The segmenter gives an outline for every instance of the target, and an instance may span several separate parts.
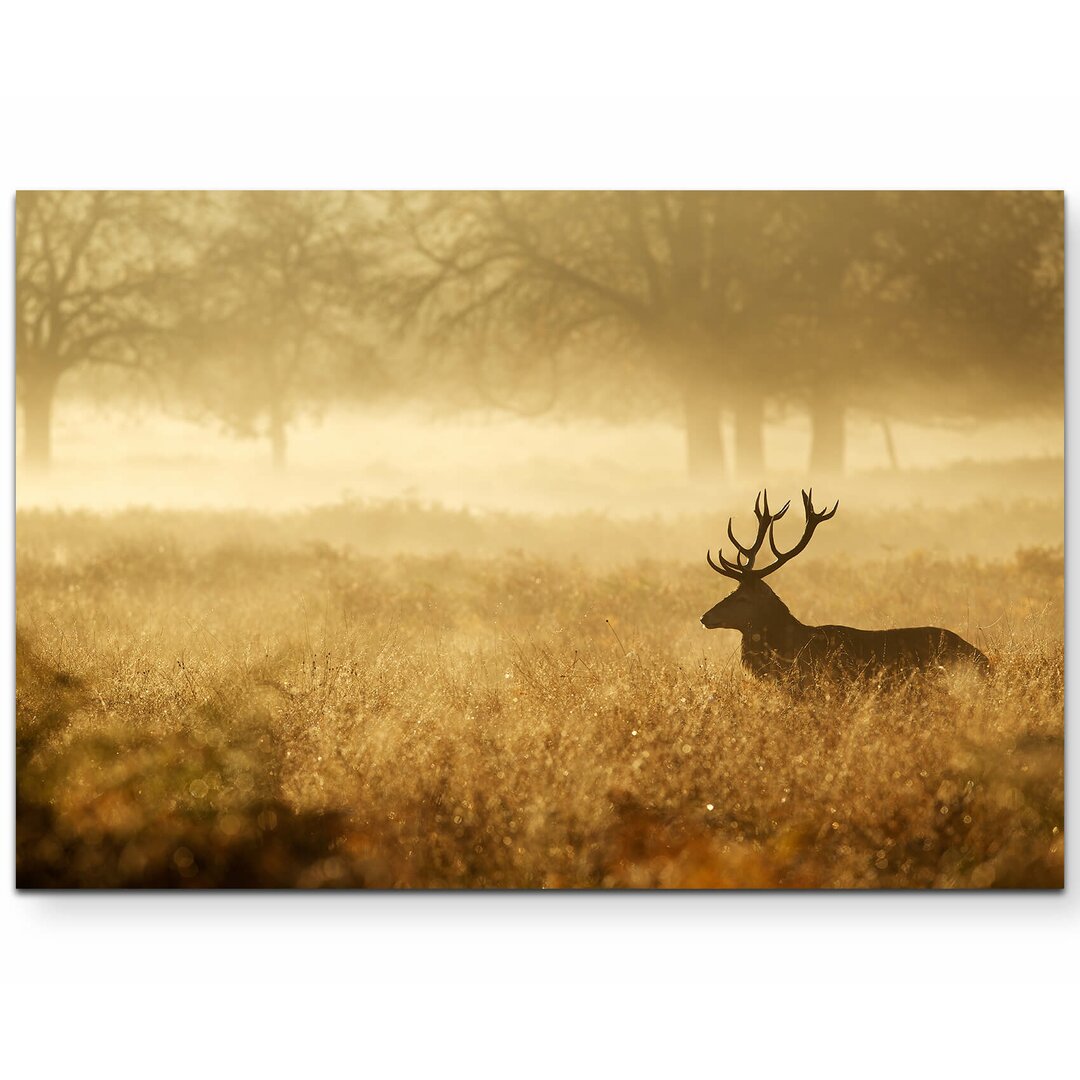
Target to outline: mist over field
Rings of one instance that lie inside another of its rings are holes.
[[[18,881],[22,887],[1059,887],[1063,881],[1064,510],[1060,197],[1054,193],[32,193],[18,198],[16,546]],[[743,666],[736,629],[705,630],[699,619],[735,586],[708,568],[705,551],[753,539],[755,493],[767,486],[773,508],[794,500],[771,538],[791,550],[804,531],[800,489],[839,511],[768,584],[807,626],[946,627],[989,657],[988,675],[960,667],[888,677],[760,677]]]
[[[424,407],[341,408],[295,425],[289,469],[275,470],[257,440],[241,440],[181,418],[92,405],[76,400],[57,407],[54,437],[58,458],[47,476],[20,474],[16,492],[19,507],[104,510],[127,508],[297,510],[345,499],[422,501],[448,508],[550,514],[590,511],[622,518],[660,513],[726,511],[725,504],[753,489],[753,482],[720,476],[692,482],[685,473],[683,433],[671,417],[625,423],[551,416],[528,419],[485,410],[449,416]],[[892,434],[901,469],[890,466],[879,425],[855,417],[848,429],[849,463],[845,477],[826,476],[830,490],[857,492],[862,507],[947,500],[957,505],[984,498],[1060,497],[1063,491],[1063,417],[1034,421],[1022,419],[930,429],[898,422]],[[764,438],[772,482],[792,489],[807,482],[806,456],[811,434],[804,418],[786,417],[766,426]]]

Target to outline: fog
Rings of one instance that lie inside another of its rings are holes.
[[[55,461],[48,475],[20,469],[15,489],[19,508],[113,511],[131,507],[293,511],[347,499],[364,501],[413,500],[449,508],[551,514],[594,512],[620,517],[695,511],[737,513],[750,482],[691,482],[686,476],[683,432],[672,422],[640,420],[617,423],[577,419],[523,418],[490,412],[441,417],[421,408],[349,408],[332,411],[320,420],[302,419],[292,428],[289,468],[275,471],[260,440],[238,439],[212,427],[144,410],[133,411],[66,401],[57,408],[54,423]],[[879,424],[855,417],[848,424],[849,467],[845,477],[828,477],[818,488],[822,497],[852,493],[863,508],[945,501],[957,506],[985,498],[1061,498],[1064,418],[1036,421],[1017,419],[929,429],[900,421],[891,428],[900,470],[892,468]],[[765,426],[768,479],[786,497],[812,481],[805,466],[811,431],[805,418],[791,417]],[[1032,468],[1022,489],[1005,489],[994,466],[1020,461]],[[956,486],[957,466],[965,479]]]
[[[36,887],[1060,887],[1063,880],[1063,201],[1055,192],[21,192],[16,203],[16,883]]]
[[[1063,481],[1063,199],[1057,192],[44,192],[21,192],[16,201],[17,505],[21,510],[301,512],[342,503],[370,510],[388,502],[438,512],[593,517],[565,529],[582,553],[596,548],[596,522],[744,514],[766,484],[785,499],[804,487],[845,503],[845,517],[901,509],[1000,506],[1000,515],[1022,516],[1029,503],[1060,515]],[[956,551],[1002,550],[1000,537],[938,521]],[[1057,544],[1057,525],[1022,535],[1009,525],[1013,541]],[[888,541],[917,547],[919,535]]]

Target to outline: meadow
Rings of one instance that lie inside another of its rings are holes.
[[[16,518],[17,883],[21,887],[830,887],[1060,887],[1063,883],[1063,559],[1060,503],[980,500],[963,506],[846,513],[771,584],[803,621],[875,626],[936,623],[957,631],[992,656],[988,679],[963,670],[915,677],[900,685],[827,683],[803,689],[754,680],[740,669],[737,634],[703,631],[698,617],[731,587],[706,568],[703,550],[723,535],[719,515],[617,520],[598,515],[478,515],[415,504],[345,504],[285,514],[144,510],[108,514],[21,509]]]

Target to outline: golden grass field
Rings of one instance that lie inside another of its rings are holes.
[[[821,684],[807,690],[755,681],[740,670],[736,634],[703,631],[698,617],[731,588],[705,567],[704,548],[721,536],[719,520],[612,522],[605,519],[484,520],[420,508],[348,507],[276,518],[247,514],[132,512],[108,516],[21,510],[17,516],[17,879],[19,886],[716,887],[1060,887],[1063,883],[1063,554],[1060,546],[1022,546],[984,558],[932,550],[933,538],[1017,523],[1026,510],[985,504],[921,520],[917,511],[863,519],[857,513],[771,582],[802,621],[877,626],[936,623],[955,630],[992,655],[989,679],[959,670],[892,686]],[[1035,509],[1057,523],[1061,506]],[[676,555],[659,556],[677,532]]]

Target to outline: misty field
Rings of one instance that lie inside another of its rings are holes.
[[[110,516],[23,510],[16,515],[18,874],[19,886],[714,887],[1055,887],[1063,885],[1063,552],[1059,546],[1018,542],[981,557],[935,549],[935,538],[1016,530],[1040,512],[1059,537],[1061,508],[983,504],[962,509],[839,518],[835,534],[775,578],[775,588],[803,621],[876,626],[937,623],[961,634],[992,656],[988,679],[960,669],[890,686],[821,684],[807,690],[756,681],[740,669],[736,634],[703,631],[698,617],[731,588],[704,565],[704,548],[722,535],[720,520],[615,522],[601,517],[482,519],[420,507],[342,507],[272,519],[249,513],[129,512]]]

